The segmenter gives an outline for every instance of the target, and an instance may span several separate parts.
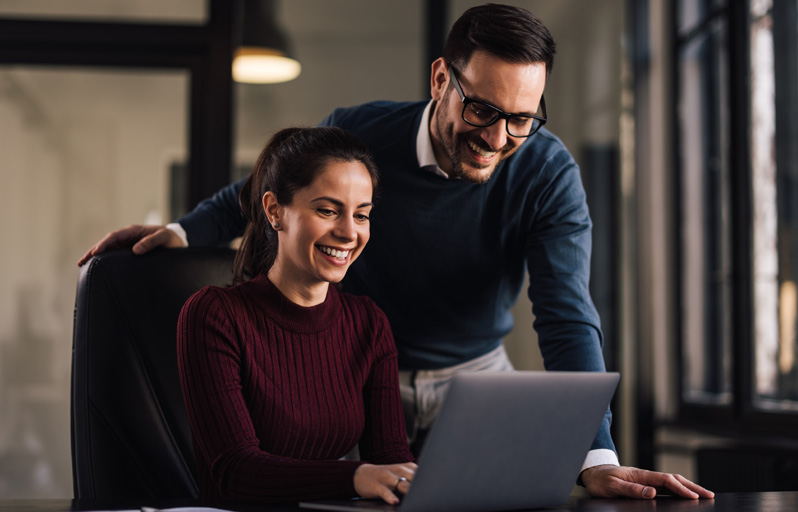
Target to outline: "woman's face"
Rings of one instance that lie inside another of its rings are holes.
[[[365,166],[358,161],[333,161],[328,163],[311,184],[295,193],[292,203],[286,206],[279,206],[278,254],[273,269],[279,269],[283,278],[300,285],[312,287],[317,284],[341,281],[350,265],[360,254],[370,237],[369,217],[372,206],[373,187],[371,178]]]

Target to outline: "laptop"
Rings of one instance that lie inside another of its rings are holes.
[[[356,499],[300,502],[300,507],[334,511],[395,510],[402,512],[464,512],[512,510],[560,506],[567,501],[620,378],[618,373],[578,372],[464,372],[454,377],[442,407],[418,459],[418,469],[409,491],[395,508],[379,500]]]

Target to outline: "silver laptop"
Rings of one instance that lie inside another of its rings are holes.
[[[558,506],[566,502],[619,381],[618,373],[563,372],[476,372],[458,374],[454,378],[438,417],[419,456],[417,473],[409,491],[398,506],[392,507],[379,500],[354,499],[301,502],[300,507],[342,511],[367,510],[398,510],[402,512],[458,512],[514,510]]]

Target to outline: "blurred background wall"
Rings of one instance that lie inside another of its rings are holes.
[[[559,45],[554,70],[546,90],[550,129],[564,141],[580,165],[594,222],[592,294],[601,315],[608,369],[622,371],[623,381],[614,403],[614,434],[622,462],[696,476],[698,448],[732,441],[762,444],[762,433],[778,432],[780,447],[796,448],[798,397],[794,287],[791,240],[798,240],[789,205],[798,192],[795,148],[798,78],[796,0],[525,0],[506,2],[528,8],[545,22]],[[232,116],[211,127],[220,138],[231,137],[231,169],[211,169],[225,183],[247,173],[265,141],[280,127],[315,124],[335,108],[378,99],[423,100],[429,97],[428,75],[431,59],[427,30],[431,5],[444,5],[444,27],[477,1],[277,0],[275,14],[303,67],[299,78],[283,84],[218,86],[196,96],[197,65],[130,66],[114,66],[115,48],[95,49],[104,65],[66,63],[50,57],[44,64],[0,43],[0,444],[0,498],[71,497],[69,398],[72,321],[78,257],[107,232],[130,223],[163,224],[182,214],[192,201],[185,187],[194,167],[219,163],[188,161],[195,147],[197,101],[215,107],[232,97]],[[180,27],[206,27],[214,0],[37,0],[0,0],[0,21],[22,19]],[[516,328],[506,339],[511,358],[519,369],[542,368],[528,300],[523,293],[515,309]],[[771,323],[761,336],[753,331],[754,317]],[[780,462],[782,476],[796,459]],[[746,194],[759,182],[757,201]],[[756,265],[784,258],[779,267]],[[214,146],[206,131],[201,145]],[[747,236],[764,233],[756,244]]]
[[[72,313],[78,270],[74,261],[108,231],[132,223],[164,223],[172,220],[181,192],[175,188],[187,164],[188,73],[178,70],[12,64],[0,65],[0,239],[4,248],[0,252],[0,497],[71,497],[69,406]],[[277,15],[303,67],[298,79],[277,85],[235,85],[233,178],[246,173],[269,135],[288,125],[314,125],[334,108],[378,99],[418,100],[430,97],[426,81],[429,65],[424,50],[424,3],[420,0],[377,2],[366,0],[292,0],[278,3]],[[561,136],[579,160],[581,147],[617,146],[623,1],[538,0],[515,2],[537,13],[550,28],[558,44],[557,63],[547,93],[551,130]],[[203,24],[208,15],[204,0],[153,0],[41,2],[0,1],[0,17],[80,21]],[[541,368],[528,301],[524,295],[517,308],[517,328],[507,343],[518,368]],[[450,2],[449,22],[476,2],[457,1]]]

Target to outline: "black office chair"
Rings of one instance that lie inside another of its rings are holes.
[[[74,492],[76,498],[124,498],[149,499],[192,498],[197,496],[196,469],[189,425],[180,387],[176,359],[176,324],[180,309],[189,296],[206,285],[230,285],[234,250],[219,248],[158,250],[144,256],[134,256],[129,249],[108,252],[92,259],[81,270],[77,289],[73,338],[71,421]]]

